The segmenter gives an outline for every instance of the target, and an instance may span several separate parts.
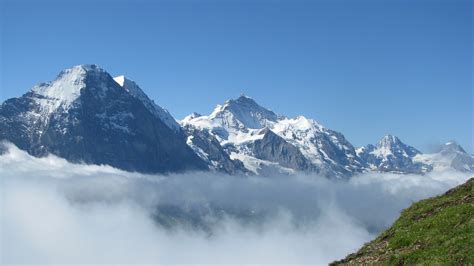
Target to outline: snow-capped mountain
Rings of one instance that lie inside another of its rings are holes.
[[[220,144],[218,140],[211,134],[206,130],[200,130],[190,126],[184,126],[183,129],[187,136],[187,143],[195,152],[201,159],[205,161],[210,169],[217,171],[224,172],[229,174],[244,173],[248,172],[241,161],[235,159],[231,159],[230,157]]]
[[[271,127],[274,132],[279,135],[291,144],[299,148],[302,153],[319,171],[325,174],[340,176],[348,176],[362,171],[364,164],[357,156],[354,147],[345,138],[343,134],[329,129],[312,119],[308,119],[303,116],[299,116],[292,119],[286,117],[280,120]]]
[[[451,141],[444,144],[440,147],[438,152],[431,154],[419,154],[413,158],[415,161],[425,163],[433,166],[434,170],[442,171],[448,169],[453,169],[458,171],[467,172],[474,172],[474,156],[467,153],[465,151],[462,147],[455,142]]]
[[[435,154],[424,154],[391,135],[384,136],[377,145],[368,145],[357,149],[340,133],[327,128],[315,120],[300,116],[290,118],[276,113],[260,105],[253,99],[243,95],[219,105],[208,116],[194,113],[177,122],[167,110],[159,106],[145,94],[135,82],[123,76],[112,78],[107,72],[95,65],[79,65],[62,71],[54,81],[38,84],[21,97],[9,99],[0,105],[0,140],[6,140],[35,156],[44,156],[51,153],[71,161],[98,164],[107,164],[121,169],[150,173],[172,172],[190,170],[209,170],[235,174],[239,173],[265,175],[280,173],[311,172],[330,177],[345,178],[368,171],[407,173],[423,173],[434,170],[452,169],[460,171],[474,172],[474,157],[468,154],[454,142],[447,143]],[[0,153],[5,152],[0,146]]]
[[[431,165],[414,160],[414,157],[421,154],[421,152],[410,146],[405,144],[397,137],[390,135],[386,135],[380,140],[376,146],[370,144],[364,147],[357,149],[357,154],[367,165],[370,170],[375,170],[383,172],[419,173],[427,172],[432,170]]]
[[[121,83],[119,78],[115,80],[106,72],[95,65],[79,65],[62,71],[53,82],[39,84],[22,96],[5,101],[0,107],[0,139],[5,139],[36,156],[41,156],[51,153],[75,162],[81,162],[97,164],[106,164],[126,170],[145,172],[163,172],[207,169],[205,163],[186,144],[185,136],[172,117],[163,109],[149,100],[136,84],[123,78]]]
[[[293,119],[278,115],[272,111],[261,106],[252,99],[246,96],[242,96],[234,100],[228,100],[222,105],[218,105],[210,115],[206,116],[192,114],[181,121],[181,125],[210,132],[220,143],[229,154],[231,158],[241,160],[247,169],[257,174],[263,174],[276,171],[289,173],[297,171],[316,172],[331,176],[346,177],[363,170],[363,164],[356,155],[354,147],[346,140],[342,134],[328,129],[312,119],[308,119],[302,116]]]
[[[256,174],[263,175],[275,173],[314,172],[331,177],[347,177],[363,172],[372,171],[402,173],[425,173],[439,168],[442,163],[448,160],[451,168],[464,171],[474,171],[472,156],[466,153],[459,147],[446,147],[435,156],[423,154],[418,150],[404,143],[397,136],[386,135],[375,145],[369,145],[356,149],[341,133],[328,129],[315,120],[300,116],[292,118],[277,114],[255,102],[252,98],[243,95],[238,98],[217,106],[211,114],[206,116],[194,113],[181,120],[179,124],[188,129],[193,129],[194,134],[199,131],[203,131],[218,142],[229,155],[231,159],[242,161],[246,169]],[[199,144],[188,138],[188,143],[197,153],[202,153],[203,149],[197,148]]]

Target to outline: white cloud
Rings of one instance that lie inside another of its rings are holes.
[[[423,176],[373,173],[355,177],[348,182],[333,182],[317,176],[307,175],[268,178],[248,177],[235,177],[206,173],[194,173],[165,176],[158,176],[129,173],[105,166],[75,165],[56,157],[34,158],[10,145],[10,152],[0,157],[1,199],[1,264],[16,263],[175,263],[295,263],[322,264],[340,258],[355,250],[393,222],[401,210],[417,200],[438,194],[466,180],[468,175],[455,172],[434,173]],[[158,225],[159,218],[171,213],[181,224],[169,228]]]

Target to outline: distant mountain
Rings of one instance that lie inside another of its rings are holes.
[[[436,170],[440,171],[448,169],[453,169],[458,171],[467,172],[474,172],[474,156],[469,154],[459,145],[456,142],[452,141],[446,143],[440,147],[438,152],[433,154],[420,154],[414,157],[414,161],[420,162],[431,165]]]
[[[21,97],[7,100],[0,107],[0,140],[8,140],[36,157],[51,153],[71,161],[98,164],[106,164],[125,170],[149,173],[161,173],[194,170],[208,170],[236,174],[240,173],[261,175],[290,174],[297,172],[316,173],[329,177],[348,178],[356,174],[371,171],[403,173],[424,173],[434,170],[452,169],[461,171],[474,172],[474,158],[453,142],[445,145],[436,154],[424,154],[391,135],[384,136],[377,145],[369,145],[356,149],[341,133],[327,128],[315,120],[300,116],[290,118],[276,113],[262,106],[251,98],[244,95],[218,106],[208,116],[194,113],[177,122],[167,110],[158,105],[145,94],[135,82],[123,76],[113,78],[104,70],[95,65],[79,65],[62,71],[54,81],[37,85]]]
[[[302,116],[291,118],[276,113],[260,105],[251,98],[243,95],[236,99],[228,100],[223,105],[218,105],[210,115],[205,116],[195,113],[191,114],[180,121],[181,125],[196,132],[201,130],[205,131],[220,144],[232,159],[242,161],[246,169],[255,174],[266,175],[277,173],[312,172],[331,177],[346,178],[356,174],[371,171],[399,173],[406,174],[410,173],[421,174],[440,169],[441,162],[450,161],[446,167],[455,170],[474,172],[473,157],[458,146],[445,147],[438,154],[423,154],[418,150],[404,143],[396,136],[386,135],[375,145],[369,145],[356,149],[341,133],[328,129],[316,121]],[[192,140],[187,143],[193,147]]]
[[[473,239],[474,225],[473,221],[474,213],[474,177],[465,183],[451,190],[440,196],[420,201],[402,211],[400,218],[388,229],[371,242],[366,244],[358,252],[348,255],[345,259],[331,263],[330,265],[474,265],[474,250]]]
[[[311,172],[317,172],[328,176],[341,177],[347,177],[363,170],[364,163],[357,157],[354,147],[346,140],[342,134],[328,129],[317,122],[302,116],[292,119],[277,114],[272,111],[261,106],[248,96],[242,96],[234,100],[228,100],[222,105],[218,105],[210,115],[206,116],[193,114],[183,119],[180,123],[184,126],[207,131],[215,137],[229,154],[231,158],[238,159],[244,163],[245,167],[256,174],[265,174],[278,172],[283,173],[292,173],[296,171]]]
[[[0,107],[0,138],[10,141],[22,149],[37,157],[51,153],[73,162],[81,162],[95,164],[106,164],[125,170],[152,173],[160,173],[190,170],[207,170],[206,164],[186,145],[185,136],[178,125],[165,110],[150,101],[136,84],[125,79],[120,85],[106,72],[95,65],[79,65],[61,72],[53,82],[39,84],[21,97],[7,100]]]
[[[432,170],[432,165],[414,160],[414,157],[421,154],[421,152],[410,146],[405,144],[397,137],[390,135],[385,135],[376,146],[370,144],[364,147],[357,149],[357,154],[367,165],[370,170],[375,170],[383,172],[417,173],[424,173]]]

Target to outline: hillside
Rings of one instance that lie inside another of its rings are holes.
[[[380,264],[397,265],[403,264],[450,265],[474,265],[474,177],[463,184],[450,190],[442,195],[417,202],[402,212],[400,217],[393,225],[374,240],[364,245],[358,252],[351,254],[341,261],[334,262],[330,265]]]

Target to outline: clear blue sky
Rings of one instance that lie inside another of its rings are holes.
[[[17,1],[1,0],[1,74],[0,101],[21,95],[38,82],[51,80],[63,69],[80,63],[96,63],[113,75],[124,74],[137,82],[150,97],[169,110],[178,119],[194,111],[204,114],[210,113],[214,106],[243,92],[276,112],[290,116],[303,115],[316,119],[328,127],[342,132],[355,145],[374,143],[384,134],[391,133],[419,149],[428,150],[435,144],[455,139],[468,151],[473,152],[473,4],[470,0],[329,1],[87,1]]]

